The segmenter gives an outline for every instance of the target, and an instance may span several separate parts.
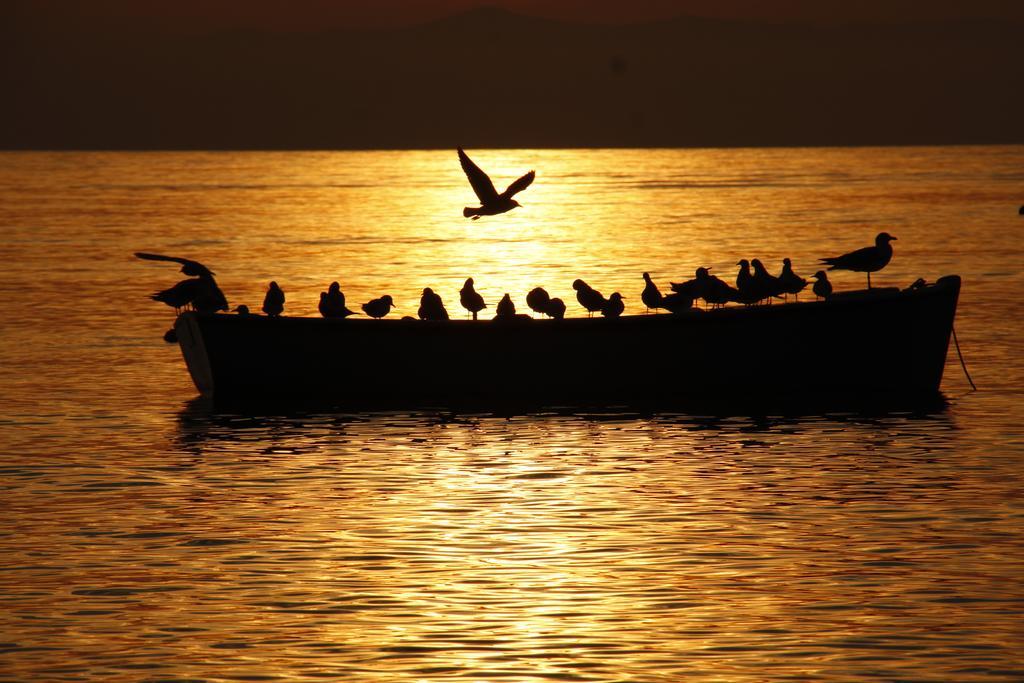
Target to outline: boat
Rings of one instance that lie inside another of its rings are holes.
[[[682,405],[709,413],[750,406],[812,405],[824,408],[844,401],[868,406],[908,399],[913,403],[937,400],[962,281],[954,275],[904,289],[882,288],[839,294],[824,300],[605,318],[420,321],[411,319],[334,319],[185,312],[176,319],[175,330],[188,369],[199,393],[220,400],[320,401],[355,407],[419,405],[488,406],[512,402],[552,406],[610,404]]]

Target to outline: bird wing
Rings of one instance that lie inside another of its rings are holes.
[[[498,195],[491,180],[487,174],[483,171],[466,155],[462,148],[458,148],[458,154],[462,168],[480,202],[485,205],[494,202],[498,199]]]
[[[866,247],[844,254],[840,256],[820,259],[821,262],[828,264],[831,268],[846,269],[855,269],[869,266],[873,261],[877,260],[877,249],[873,247]]]
[[[202,264],[192,260],[182,258],[156,254],[140,252],[133,254],[140,259],[148,260],[174,262],[181,264],[184,268],[188,268],[192,272],[186,273],[192,275],[199,275],[204,273],[208,275],[212,275],[212,271]]]
[[[506,199],[509,199],[518,193],[526,189],[535,180],[535,171],[531,170],[515,181],[511,183],[501,196]]]

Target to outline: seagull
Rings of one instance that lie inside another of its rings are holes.
[[[754,270],[753,277],[757,290],[763,293],[763,297],[770,305],[772,297],[780,297],[783,292],[779,279],[769,273],[761,261],[755,258],[750,263]]]
[[[175,308],[176,313],[189,305],[197,311],[210,313],[229,308],[226,298],[214,280],[212,271],[201,263],[183,258],[140,252],[136,252],[135,256],[141,259],[148,260],[174,262],[182,265],[181,272],[192,277],[182,281],[170,288],[154,294],[150,297],[157,301],[161,301]]]
[[[880,270],[886,266],[892,258],[893,250],[890,242],[897,239],[886,232],[881,232],[876,237],[874,246],[862,248],[837,257],[818,259],[829,266],[828,270],[840,269],[867,273],[868,290],[872,288],[870,274]]]
[[[601,309],[602,316],[612,318],[617,318],[623,313],[624,309],[623,297],[617,292],[613,292],[609,298]]]
[[[783,293],[787,294],[794,294],[798,302],[799,293],[808,286],[807,280],[795,274],[792,270],[791,258],[783,258],[783,269],[781,273],[777,278],[782,288]]]
[[[418,310],[418,317],[422,320],[449,320],[449,316],[443,304],[441,297],[428,287],[423,290],[421,298],[420,306]]]
[[[460,291],[460,301],[462,306],[471,312],[473,320],[478,320],[477,313],[487,307],[482,296],[474,290],[474,283],[473,278],[468,278],[465,282],[463,287]]]
[[[365,314],[374,319],[380,319],[387,315],[391,308],[395,307],[392,297],[389,295],[385,295],[377,299],[374,299],[361,305],[361,307]]]
[[[664,308],[672,313],[679,313],[693,308],[694,298],[688,294],[683,292],[674,292],[663,297],[662,302],[662,308]]]
[[[737,294],[736,301],[748,305],[755,304],[764,298],[764,294],[759,286],[757,281],[750,271],[750,262],[746,259],[741,259],[737,264],[740,268],[736,280],[736,284]]]
[[[695,272],[695,278],[682,283],[670,283],[670,287],[673,292],[680,293],[693,299],[702,298],[703,290],[706,286],[706,282],[701,276],[701,272],[707,273],[707,268],[698,268]]]
[[[646,307],[648,312],[653,308],[656,309],[661,308],[662,295],[657,287],[653,282],[648,272],[644,272],[642,276],[646,283],[641,295],[641,300]]]
[[[527,305],[535,312],[549,315],[547,309],[551,300],[549,294],[542,287],[534,287],[526,296]]]
[[[739,291],[716,276],[711,275],[708,268],[701,267],[696,270],[696,279],[700,282],[699,289],[701,298],[713,308],[722,306],[731,301],[738,301]]]
[[[283,312],[285,300],[285,294],[278,285],[275,280],[269,283],[269,287],[264,299],[262,309],[264,313],[271,317],[279,316]]]
[[[514,304],[512,301],[509,293],[505,293],[504,295],[497,305],[495,317],[499,319],[512,318],[516,318],[516,309]]]
[[[812,288],[813,293],[819,298],[828,299],[832,293],[832,286],[827,277],[826,272],[818,270],[812,277],[816,280]]]
[[[495,215],[507,212],[521,205],[511,197],[526,189],[534,180],[536,171],[530,171],[509,185],[503,193],[498,194],[488,175],[477,166],[465,153],[461,147],[457,150],[462,168],[482,206],[478,207],[465,207],[463,211],[464,217],[471,217],[474,221],[485,215]]]
[[[545,308],[544,312],[552,318],[560,320],[563,319],[566,311],[566,306],[562,299],[556,297],[550,299]]]
[[[606,302],[605,297],[598,291],[592,288],[580,278],[573,282],[572,288],[576,291],[577,300],[588,312],[588,317],[591,317],[593,313],[601,310]]]
[[[354,314],[355,312],[348,309],[344,303],[338,304],[336,296],[333,299],[330,292],[321,292],[318,310],[324,318],[344,318]],[[342,294],[342,302],[344,300]]]

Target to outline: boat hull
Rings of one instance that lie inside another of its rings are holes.
[[[643,402],[727,407],[755,403],[817,403],[856,398],[934,397],[938,396],[960,288],[960,278],[952,275],[917,290],[872,290],[825,301],[604,319],[423,322],[416,320],[321,319],[185,313],[175,325],[187,365],[200,393],[222,399],[325,400],[337,405],[370,406],[434,403],[485,407],[496,402],[525,402],[550,405]]]

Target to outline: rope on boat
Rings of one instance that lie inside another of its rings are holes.
[[[955,345],[961,365],[967,379],[973,390],[978,390],[970,375],[963,357],[957,337],[955,327],[952,327],[952,332]]]

